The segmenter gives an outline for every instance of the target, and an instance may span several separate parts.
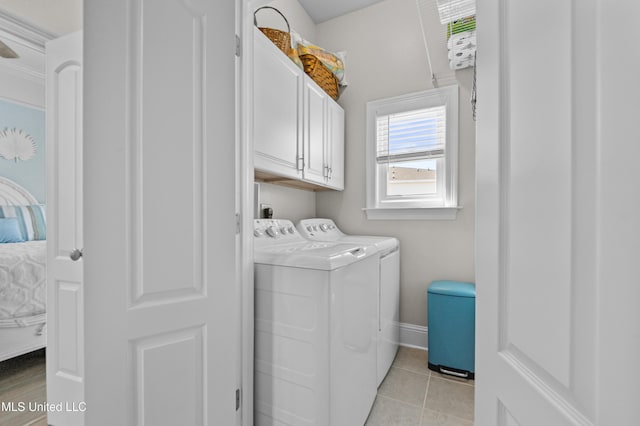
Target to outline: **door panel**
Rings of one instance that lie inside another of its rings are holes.
[[[615,223],[605,217],[624,217],[623,212],[640,207],[635,183],[638,179],[637,168],[630,158],[638,158],[637,144],[624,143],[622,115],[640,110],[631,96],[611,82],[619,81],[618,72],[638,66],[638,62],[608,69],[609,62],[598,56],[604,52],[624,52],[609,34],[616,28],[626,28],[619,16],[637,16],[640,7],[630,2],[572,1],[519,2],[511,0],[489,0],[478,3],[479,41],[482,51],[478,58],[478,85],[482,98],[478,105],[476,166],[477,180],[476,276],[477,290],[476,424],[508,425],[586,425],[633,424],[638,419],[638,389],[624,388],[624,375],[612,374],[610,367],[626,368],[640,352],[640,341],[625,333],[610,333],[624,324],[637,324],[638,310],[620,302],[638,296],[637,286],[631,284],[638,276],[637,262],[617,263],[614,277],[606,260],[625,246],[625,253],[637,252],[638,239],[621,237],[640,228],[638,217]],[[613,189],[625,188],[625,207],[607,198]],[[614,291],[619,294],[615,316],[602,306]],[[607,235],[618,234],[617,244],[607,242]],[[602,155],[616,151],[629,153],[623,157]],[[612,171],[623,169],[634,174],[625,177]],[[627,359],[627,363],[605,363],[609,359]],[[533,23],[545,22],[544,32]]]
[[[164,0],[156,2],[118,0],[110,2],[85,1],[85,86],[93,88],[85,94],[85,218],[86,340],[86,378],[87,424],[152,425],[236,425],[236,391],[239,381],[239,307],[236,270],[235,165],[235,2]]]
[[[175,0],[163,0],[159,2],[135,3],[131,43],[136,59],[130,76],[133,82],[132,101],[136,108],[132,109],[131,129],[134,133],[129,149],[132,163],[131,187],[132,191],[132,232],[129,243],[135,269],[132,306],[149,301],[171,303],[177,298],[202,296],[204,215],[203,206],[205,132],[203,94],[206,89],[204,58],[206,54],[203,37],[207,36],[206,18],[203,11]],[[179,242],[179,249],[172,252],[171,261],[167,263],[166,252],[146,249],[166,245],[167,241]],[[175,46],[168,64],[166,48]]]
[[[205,370],[204,361],[204,343],[205,329],[200,326],[140,339],[133,342],[134,360],[136,375],[137,424],[142,425],[155,425],[160,424],[175,425],[179,424],[192,425],[204,424],[206,415],[203,395],[205,391],[204,381],[201,372]],[[166,366],[177,359],[189,359],[190,363],[179,369],[167,369]],[[179,405],[181,410],[159,409],[159,407],[170,407],[175,404]],[[145,371],[153,371],[155,374],[145,374]],[[157,393],[156,389],[164,389]]]
[[[553,376],[565,387],[569,386],[571,327],[570,303],[571,299],[572,145],[573,140],[571,114],[571,27],[565,23],[571,16],[570,2],[554,2],[554,15],[545,18],[545,31],[541,32],[529,17],[543,14],[546,8],[533,3],[517,4],[505,2],[505,11],[503,55],[510,60],[503,70],[505,125],[509,133],[504,145],[508,155],[502,166],[505,177],[505,199],[501,232],[506,238],[506,250],[500,262],[509,265],[502,284],[509,289],[509,296],[500,308],[506,331],[505,339],[501,344],[502,348],[512,347],[528,358],[531,364]],[[553,78],[544,78],[545,91],[530,83],[531,76],[542,74],[547,62],[538,61],[541,56],[555,64]],[[539,306],[545,306],[546,315],[539,315]],[[553,105],[549,105],[550,93],[553,93]],[[530,252],[538,253],[533,259]]]
[[[48,42],[46,48],[47,89],[47,239],[47,401],[52,404],[63,403],[78,406],[84,399],[84,310],[83,259],[73,262],[69,256],[74,249],[83,249],[83,226],[82,213],[83,199],[82,162],[83,148],[82,113],[82,33],[76,33]],[[48,423],[54,425],[82,425],[84,416],[81,411],[56,410],[48,412]]]

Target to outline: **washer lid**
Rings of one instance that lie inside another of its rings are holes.
[[[373,246],[364,246],[353,244],[310,242],[303,243],[285,244],[261,247],[254,250],[254,263],[310,269],[323,270],[330,271],[354,263],[371,256],[377,254],[377,249]]]
[[[372,245],[376,247],[381,254],[385,254],[398,248],[399,247],[399,243],[398,239],[393,237],[371,236],[346,235],[338,241],[342,243],[350,243],[364,245]]]

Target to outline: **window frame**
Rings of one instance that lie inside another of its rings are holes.
[[[366,106],[366,206],[365,211],[369,219],[456,219],[457,210],[462,208],[457,205],[458,169],[458,101],[459,89],[457,85],[452,85],[368,102]],[[444,164],[444,192],[443,197],[434,202],[433,196],[417,197],[408,197],[386,196],[386,190],[382,194],[381,181],[387,175],[387,168],[378,164],[376,159],[377,153],[377,117],[407,111],[442,106],[446,106],[446,134]]]

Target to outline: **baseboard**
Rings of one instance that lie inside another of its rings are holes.
[[[400,345],[405,346],[412,347],[420,349],[427,350],[428,346],[428,328],[425,326],[420,326],[412,324],[404,323],[399,323],[400,331]]]

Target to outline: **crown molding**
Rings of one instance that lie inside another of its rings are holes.
[[[40,58],[41,66],[35,66],[19,59],[15,60],[6,60],[0,61],[0,70],[16,77],[43,85],[45,78],[44,67],[46,42],[58,36],[35,25],[0,8],[0,38],[4,40],[11,41],[25,49],[34,52],[35,56]]]
[[[57,37],[57,34],[46,31],[39,27],[0,8],[0,34],[5,37],[39,52],[44,54],[46,42]]]

